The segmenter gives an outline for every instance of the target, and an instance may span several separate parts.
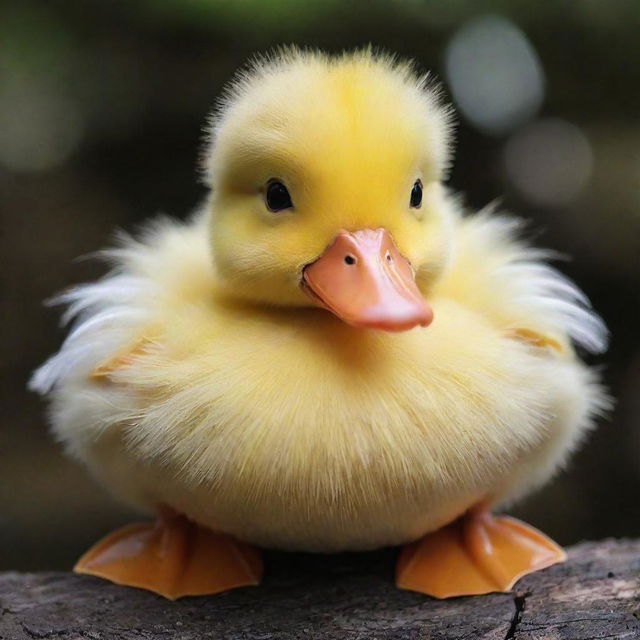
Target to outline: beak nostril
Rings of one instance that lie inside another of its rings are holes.
[[[352,265],[356,263],[356,259],[353,255],[349,254],[347,254],[344,258],[344,262],[348,265]]]
[[[385,255],[386,260],[388,263],[392,263],[393,262],[393,258],[388,250]]]

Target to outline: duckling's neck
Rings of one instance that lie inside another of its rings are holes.
[[[243,299],[217,291],[215,302],[218,312],[223,310],[228,322],[233,318],[241,322],[248,317],[253,322],[259,322],[270,327],[270,335],[275,337],[279,334],[283,336],[294,332],[305,339],[314,343],[324,342],[328,345],[340,346],[341,351],[349,353],[358,349],[370,350],[399,334],[378,330],[355,327],[346,323],[324,308],[312,306],[291,306]]]

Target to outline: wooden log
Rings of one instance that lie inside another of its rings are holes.
[[[354,639],[426,639],[573,640],[599,638],[640,638],[640,541],[610,540],[580,544],[570,549],[568,562],[522,579],[512,594],[495,594],[438,601],[418,594],[396,590],[393,584],[394,551],[328,556],[270,552],[266,554],[266,579],[261,587],[242,588],[216,596],[185,598],[174,603],[140,590],[115,586],[99,579],[67,573],[0,573],[0,639],[5,640],[29,640],[47,638],[62,640],[102,640],[157,639],[182,640],[223,639],[233,640]]]

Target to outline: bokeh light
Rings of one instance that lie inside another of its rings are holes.
[[[5,84],[0,93],[0,162],[8,168],[15,171],[40,171],[52,169],[64,163],[79,144],[84,128],[83,115],[74,102],[67,97],[39,83],[25,83]]]
[[[593,160],[592,148],[588,140],[578,127],[557,117],[535,121],[517,132],[506,143],[504,151],[505,170],[510,181],[528,201],[538,205],[548,206],[565,205],[577,197],[588,182],[592,172]]]
[[[463,115],[481,131],[492,134],[499,134],[510,131],[536,115],[544,98],[544,74],[537,55],[523,32],[510,21],[501,17],[491,15],[478,18],[464,25],[455,33],[445,52],[445,62],[447,79],[457,107]]]

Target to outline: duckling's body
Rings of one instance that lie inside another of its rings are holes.
[[[424,171],[426,217],[432,209],[440,223],[397,217],[387,221],[373,200],[359,211],[357,198],[327,212],[319,226],[300,231],[311,248],[309,255],[294,255],[295,273],[280,276],[275,263],[242,281],[251,259],[269,254],[265,245],[252,244],[249,253],[238,254],[219,243],[237,233],[254,234],[252,217],[244,220],[234,208],[247,191],[233,182],[249,168],[237,166],[199,214],[186,224],[164,220],[156,224],[141,241],[126,240],[108,255],[116,271],[100,282],[75,289],[65,297],[79,324],[59,353],[36,374],[34,387],[53,396],[52,419],[56,436],[120,498],[150,512],[162,504],[211,529],[257,545],[308,551],[358,550],[412,541],[449,523],[479,502],[501,503],[520,496],[547,480],[568,456],[604,401],[594,376],[573,353],[571,338],[594,349],[602,348],[604,328],[587,309],[578,290],[517,239],[517,223],[489,212],[465,218],[450,195]],[[299,269],[313,261],[337,231],[385,226],[413,266],[417,285],[433,310],[433,324],[396,333],[354,326],[310,303],[299,288]],[[265,223],[264,237],[275,237],[281,224],[284,262],[296,251],[295,226],[305,225],[303,206],[294,207],[291,220]],[[376,189],[368,152],[357,157],[357,144],[364,134],[355,132],[347,152],[334,154],[333,169],[361,157],[352,171],[367,171]],[[362,75],[389,74],[394,68],[363,54],[342,64],[360,66]],[[238,97],[227,130],[237,125],[250,107]],[[301,202],[321,179],[316,171],[299,197]],[[349,190],[340,171],[327,187]],[[306,59],[298,55],[290,65],[296,78]],[[214,157],[212,170],[224,174],[223,159]],[[221,132],[216,143],[223,151],[231,144]],[[279,120],[271,144],[282,144]],[[210,227],[210,210],[218,210],[219,222]],[[337,104],[352,104],[342,93]],[[396,154],[397,165],[412,165]],[[286,63],[274,68],[286,76]]]
[[[73,341],[59,357],[59,366],[69,365],[73,370],[54,394],[54,423],[57,436],[120,497],[149,511],[162,502],[206,525],[259,545],[314,551],[361,549],[407,542],[450,521],[484,497],[504,499],[545,481],[579,438],[599,397],[590,373],[573,356],[512,337],[505,322],[512,301],[495,299],[488,314],[468,306],[464,284],[457,282],[456,267],[431,298],[437,317],[430,327],[397,334],[358,330],[320,309],[296,310],[237,304],[215,295],[216,286],[201,218],[188,224],[164,223],[146,244],[132,244],[118,255],[126,273],[77,291],[75,299],[110,298],[110,303],[79,326],[77,363],[71,362]],[[486,289],[498,296],[502,278],[545,311],[554,298],[537,294],[536,280],[513,268],[512,282],[504,265],[486,273]],[[143,352],[111,375],[111,382],[90,377],[95,367],[142,338]],[[482,221],[458,221],[460,240],[472,225],[483,242],[511,225],[485,217]],[[521,478],[523,467],[535,459],[535,473]],[[114,324],[112,313],[122,313],[122,324]],[[490,244],[477,252],[494,252]],[[176,267],[167,273],[162,264]]]

